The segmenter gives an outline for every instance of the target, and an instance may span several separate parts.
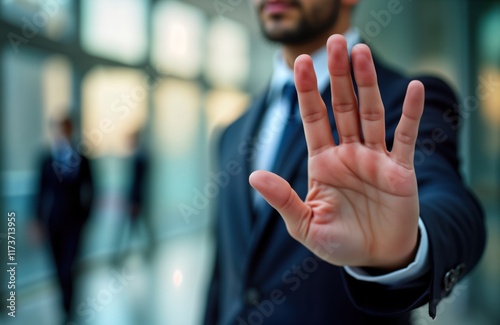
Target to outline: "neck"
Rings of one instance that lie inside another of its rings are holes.
[[[342,13],[339,15],[339,19],[336,24],[321,34],[307,42],[299,44],[287,44],[282,46],[282,52],[286,63],[292,70],[294,65],[295,60],[299,55],[304,54],[312,55],[315,52],[324,46],[325,46],[328,39],[331,35],[336,34],[344,34],[350,27],[350,15],[342,15]],[[343,19],[340,19],[342,17],[347,17]]]

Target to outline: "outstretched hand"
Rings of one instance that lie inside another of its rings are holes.
[[[401,118],[397,127],[392,152],[386,149],[384,109],[377,83],[377,78],[370,50],[365,44],[358,44],[352,50],[351,56],[355,79],[358,88],[359,104],[354,92],[346,41],[342,35],[332,35],[328,41],[327,46],[333,109],[340,143],[336,144],[333,139],[326,107],[319,93],[311,58],[304,54],[295,60],[294,74],[308,150],[308,193],[304,203],[284,179],[270,172],[256,171],[250,177],[250,183],[283,218],[290,235],[327,262],[338,265],[373,267],[392,270],[407,266],[414,258],[417,248],[419,209],[418,192],[413,160],[418,128],[424,105],[424,87],[419,81],[412,81],[408,87]]]

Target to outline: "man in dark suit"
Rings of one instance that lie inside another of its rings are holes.
[[[68,118],[64,118],[54,124],[55,138],[50,151],[42,159],[40,175],[39,192],[37,203],[37,217],[46,231],[50,244],[51,251],[56,268],[58,280],[62,291],[64,311],[70,316],[73,291],[73,268],[77,254],[82,230],[89,216],[92,204],[93,192],[92,176],[88,159],[74,150],[71,144],[73,127],[72,121]]]
[[[219,194],[216,227],[217,246],[215,268],[210,286],[205,324],[408,324],[411,310],[428,302],[430,316],[435,317],[437,304],[478,261],[484,248],[485,234],[482,211],[477,202],[465,187],[458,171],[456,97],[446,84],[436,78],[424,77],[411,81],[373,59],[370,51],[350,24],[350,15],[356,0],[328,0],[292,1],[254,0],[265,36],[284,45],[275,60],[273,76],[266,92],[256,100],[244,116],[228,127],[221,138],[219,160],[221,171],[232,165],[232,178]],[[291,88],[297,88],[299,105]],[[301,119],[296,116],[296,106],[300,106]],[[248,180],[260,194],[251,190]]]
[[[131,236],[135,233],[139,236],[139,219],[141,218],[144,225],[147,245],[146,250],[144,255],[149,259],[153,257],[156,247],[156,236],[154,226],[151,219],[151,214],[148,207],[147,201],[148,183],[150,175],[149,176],[150,159],[148,149],[143,145],[141,145],[141,132],[137,130],[129,135],[127,139],[131,152],[130,161],[131,159],[131,179],[127,203],[127,207],[129,211],[131,220],[130,225],[130,231],[127,233],[119,233],[117,238],[119,254],[114,261],[116,265],[122,264],[127,255],[122,255],[122,250],[130,254],[130,248],[126,243],[131,240]]]

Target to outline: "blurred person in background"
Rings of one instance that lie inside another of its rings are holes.
[[[131,164],[129,176],[130,176],[130,183],[127,200],[127,206],[126,210],[129,214],[130,218],[130,231],[126,234],[122,232],[118,233],[118,252],[130,252],[130,248],[126,244],[132,240],[134,235],[140,235],[140,223],[144,225],[146,249],[144,256],[149,260],[154,254],[156,243],[155,232],[147,202],[148,193],[149,165],[149,153],[146,147],[141,140],[141,130],[137,130],[128,135],[127,139],[129,148],[131,152],[130,160]],[[114,264],[121,264],[127,256],[119,253]]]
[[[63,305],[67,318],[71,318],[74,282],[74,266],[78,251],[83,229],[90,215],[93,198],[93,182],[89,160],[77,152],[72,142],[73,130],[73,122],[69,117],[65,117],[53,123],[53,140],[49,151],[43,155],[40,167],[40,179],[36,210],[38,219],[49,241],[52,255],[56,268],[58,281],[62,291]]]
[[[219,170],[231,170],[231,181],[219,192],[216,219],[216,258],[208,298],[204,324],[408,324],[411,310],[429,302],[429,315],[434,319],[438,303],[449,294],[457,282],[477,264],[484,250],[485,234],[482,209],[464,184],[459,172],[457,129],[452,121],[458,118],[456,97],[450,87],[435,77],[422,77],[412,81],[373,58],[357,30],[351,26],[350,19],[357,0],[254,0],[263,33],[269,40],[282,44],[281,50],[275,57],[273,74],[269,85],[243,116],[225,130],[220,140]],[[397,10],[398,2],[391,2],[390,9]]]

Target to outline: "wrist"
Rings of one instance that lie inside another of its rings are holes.
[[[415,260],[418,249],[420,243],[421,237],[420,229],[418,227],[416,235],[410,250],[400,258],[396,260],[392,261],[387,261],[386,263],[382,263],[370,267],[364,268],[367,272],[374,275],[381,274],[389,273],[397,270],[405,268]]]

